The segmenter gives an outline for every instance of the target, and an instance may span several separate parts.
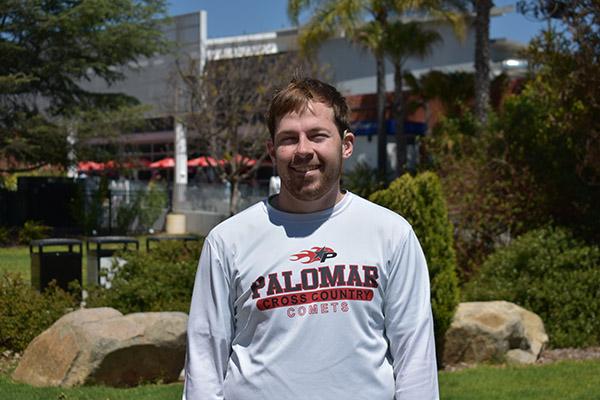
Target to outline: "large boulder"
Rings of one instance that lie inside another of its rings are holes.
[[[112,308],[97,308],[95,309],[82,309],[65,315],[32,341],[27,348],[18,366],[12,376],[14,380],[37,386],[60,386],[67,387],[86,384],[102,384],[110,386],[132,386],[140,383],[160,380],[164,382],[176,381],[184,364],[186,340],[187,314],[178,312],[165,312],[137,313],[125,315]]]
[[[452,323],[445,336],[443,359],[445,365],[464,363],[492,362],[505,361],[523,364],[534,363],[549,340],[542,321],[538,315],[512,303],[504,301],[460,303]]]

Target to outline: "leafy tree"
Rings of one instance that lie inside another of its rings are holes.
[[[467,282],[478,270],[480,265],[496,247],[505,243],[513,237],[521,234],[539,225],[545,215],[542,211],[543,194],[534,179],[529,168],[524,165],[515,166],[507,147],[507,142],[497,118],[491,113],[490,128],[478,134],[478,123],[473,114],[467,112],[460,117],[445,119],[435,128],[432,136],[425,141],[431,167],[440,175],[454,228],[454,242],[457,255],[461,282]]]
[[[165,43],[159,30],[159,17],[164,11],[164,0],[125,0],[114,2],[99,0],[54,1],[44,0],[11,1],[0,3],[0,115],[0,159],[5,160],[1,170],[32,169],[49,163],[66,165],[67,161],[66,128],[79,112],[113,110],[136,103],[136,99],[120,94],[93,93],[82,88],[79,84],[96,76],[111,85],[123,78],[123,73],[113,66],[126,64],[143,56],[149,57],[164,48]]]
[[[486,257],[499,245],[533,228],[542,226],[551,221],[560,226],[567,226],[578,236],[592,243],[600,239],[598,203],[600,199],[600,135],[598,131],[600,124],[600,68],[597,61],[600,54],[600,6],[593,2],[576,2],[562,8],[562,24],[548,30],[532,41],[529,50],[529,59],[533,75],[520,94],[507,97],[497,116],[490,119],[487,131],[477,136],[475,119],[467,113],[461,119],[449,119],[432,136],[433,145],[429,147],[435,167],[442,179],[456,228],[455,237],[463,279],[468,279]]]
[[[547,4],[532,0],[531,5],[541,8],[543,18],[560,18],[561,23],[554,26],[550,23],[547,30],[532,41],[528,53],[531,67],[536,76],[526,87],[522,95],[507,104],[506,133],[510,151],[517,163],[527,166],[544,192],[546,210],[559,224],[568,226],[591,241],[598,241],[600,237],[599,225],[600,213],[597,205],[600,200],[600,80],[600,5],[597,1],[557,2]]]

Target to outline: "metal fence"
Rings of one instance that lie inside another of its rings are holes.
[[[180,205],[181,210],[198,211],[207,211],[225,215],[229,215],[229,206],[231,189],[229,185],[220,183],[204,183],[196,185],[188,185],[186,193],[186,201]],[[243,184],[239,186],[240,198],[238,205],[238,212],[265,198],[268,194],[268,185],[251,185]]]
[[[18,192],[0,192],[0,225],[9,226],[20,226],[29,219],[53,227],[56,234],[132,234],[163,230],[167,213],[171,210],[172,188],[166,182],[122,180],[104,180],[98,177],[89,177],[77,180],[35,179],[21,182]],[[190,184],[186,188],[186,201],[177,206],[183,211],[206,211],[229,216],[230,188],[228,184],[199,182]],[[239,186],[240,196],[238,212],[265,198],[268,193],[268,185],[264,184],[243,184]]]
[[[124,234],[145,233],[151,230],[159,231],[163,229],[165,217],[169,209],[170,192],[167,185],[140,181],[118,180],[113,180],[106,184],[100,180],[86,179],[83,185],[82,203],[80,207],[80,220],[86,233],[97,234],[113,234],[117,233]]]

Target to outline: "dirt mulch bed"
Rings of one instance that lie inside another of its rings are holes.
[[[600,359],[600,347],[590,347],[588,348],[574,348],[552,349],[548,349],[544,350],[536,362],[536,364],[548,364],[554,362],[568,360],[574,361],[581,360],[585,360]],[[457,371],[478,366],[476,364],[458,363],[459,364],[447,365],[444,368],[445,371]],[[503,367],[505,364],[498,364],[497,367]]]
[[[546,364],[558,361],[569,360],[583,360],[600,359],[600,347],[590,347],[588,348],[575,348],[553,349],[547,349],[542,352],[536,363],[539,364]],[[6,351],[0,354],[0,374],[9,375],[14,371],[21,357],[20,353],[14,353],[10,351]],[[446,366],[443,370],[450,371],[455,371],[471,367],[472,366],[462,363],[455,365]]]
[[[574,348],[554,349],[544,350],[536,362],[539,364],[545,364],[557,361],[570,360],[581,360],[600,359],[600,347],[591,347],[587,348]]]

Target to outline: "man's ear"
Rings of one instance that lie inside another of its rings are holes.
[[[353,133],[349,131],[345,131],[343,135],[342,142],[342,155],[344,159],[345,159],[349,158],[352,154],[353,153],[354,143],[355,137]]]

